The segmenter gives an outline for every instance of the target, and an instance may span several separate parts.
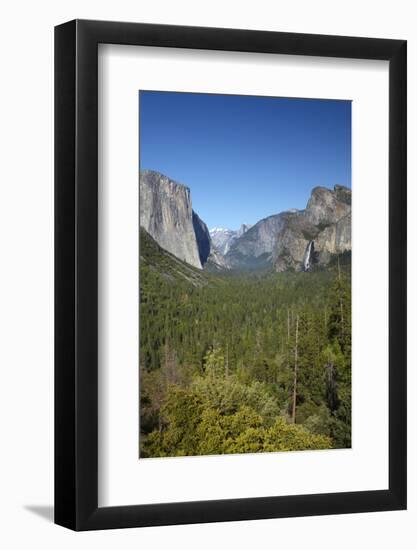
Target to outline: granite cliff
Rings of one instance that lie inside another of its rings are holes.
[[[271,267],[278,272],[290,270],[301,271],[326,266],[334,256],[351,250],[351,189],[337,184],[333,190],[322,187],[314,187],[305,210],[294,209],[270,216],[261,220],[239,237],[235,237],[230,243],[225,254],[226,264],[235,269],[255,269]]]
[[[214,269],[224,269],[228,267],[224,257],[218,253],[205,223],[192,208],[190,189],[186,186],[173,180],[162,174],[151,170],[144,170],[139,173],[140,196],[140,225],[156,242],[162,248],[188,264],[199,269],[208,264]]]
[[[242,225],[238,231],[214,227],[210,232],[205,223],[192,208],[190,189],[181,183],[176,182],[157,172],[146,170],[140,173],[140,226],[165,250],[186,263],[199,269],[205,268],[214,271],[229,269],[242,270],[271,268],[278,272],[290,270],[309,271],[317,267],[324,267],[337,255],[351,250],[351,190],[341,185],[336,185],[333,190],[322,187],[313,188],[305,210],[292,210],[276,214],[260,220],[254,226]]]
[[[202,265],[193,220],[193,213],[190,193],[190,189],[184,185],[178,183],[159,173],[149,170],[145,170],[140,172],[140,224],[161,247],[183,261],[193,266],[201,269]]]
[[[225,256],[226,260],[231,267],[238,269],[242,268],[244,269],[259,268],[271,262],[273,252],[277,235],[282,228],[283,224],[283,214],[273,215],[261,220],[251,227],[232,242]]]
[[[303,270],[310,270],[315,266],[326,266],[334,256],[351,250],[351,190],[337,184],[333,190],[321,187],[314,188],[305,210],[301,211],[288,213],[284,215],[285,222],[276,236],[276,240],[272,258],[272,262],[276,271],[285,271],[291,269],[298,271]]]

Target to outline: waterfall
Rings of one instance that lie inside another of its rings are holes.
[[[312,266],[313,261],[314,247],[314,241],[310,241],[307,246],[306,249],[304,258],[303,267],[304,271],[310,271]]]

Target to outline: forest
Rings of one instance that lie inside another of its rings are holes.
[[[349,258],[339,257],[326,269],[304,272],[207,273],[190,267],[162,250],[145,231],[141,230],[140,295],[140,458],[345,448],[351,447],[351,283]]]

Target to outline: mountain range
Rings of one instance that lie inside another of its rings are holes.
[[[234,230],[225,228],[216,227],[209,230],[210,235],[213,244],[216,248],[218,252],[223,255],[226,255],[234,241],[241,237],[251,226],[247,224],[242,224],[238,230]]]
[[[315,187],[304,210],[294,209],[263,218],[252,226],[244,224],[237,230],[218,228],[209,229],[205,223],[192,208],[191,191],[188,187],[154,171],[144,170],[139,173],[140,191],[140,225],[162,249],[194,268],[212,271],[270,269],[280,272],[291,270],[300,271],[309,271],[317,267],[324,268],[338,255],[351,252],[351,189],[336,184],[333,189]]]

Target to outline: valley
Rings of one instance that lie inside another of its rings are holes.
[[[169,456],[350,447],[351,355],[350,280],[350,253],[343,254],[323,270],[276,273],[272,268],[265,271],[222,270],[214,273],[191,266],[166,251],[142,228],[140,243],[140,277],[141,457]]]
[[[304,210],[292,209],[263,218],[253,225],[244,224],[237,230],[218,228],[209,229],[192,207],[192,193],[188,187],[154,171],[146,170],[140,173],[140,224],[163,248],[194,267],[214,271],[232,270],[247,271],[270,269],[277,272],[305,270],[306,250],[314,250],[309,259],[309,270],[326,267],[334,258],[351,250],[351,190],[341,185],[335,185],[333,190],[322,187],[314,187]]]
[[[139,313],[139,459],[254,453],[271,453],[347,449],[351,447],[351,363],[352,163],[352,101],[343,100],[144,90],[139,92]],[[244,461],[253,465],[247,475],[257,477],[255,461]]]

